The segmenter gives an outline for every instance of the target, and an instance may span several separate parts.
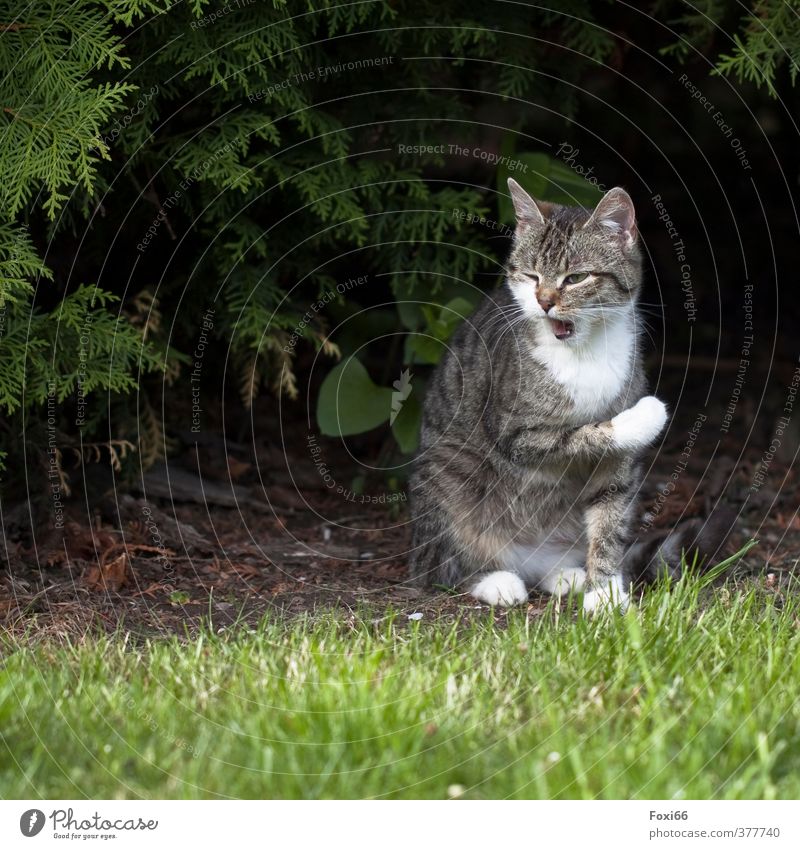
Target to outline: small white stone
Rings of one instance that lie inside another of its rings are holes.
[[[410,620],[417,621],[418,621],[422,619],[424,614],[421,612],[413,612],[406,617]]]

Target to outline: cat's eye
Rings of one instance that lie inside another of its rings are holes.
[[[577,273],[568,275],[564,279],[564,284],[575,284],[583,282],[588,279],[590,273]]]

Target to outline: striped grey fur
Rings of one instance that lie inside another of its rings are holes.
[[[664,424],[663,405],[652,397],[637,405],[646,393],[635,310],[641,287],[641,261],[630,198],[618,188],[607,193],[595,211],[536,202],[510,180],[518,224],[503,286],[489,295],[457,331],[429,383],[425,401],[420,446],[411,483],[413,527],[412,579],[419,584],[436,583],[468,589],[480,586],[482,576],[511,572],[532,587],[531,564],[514,566],[521,552],[566,552],[564,562],[582,561],[587,594],[600,592],[627,571],[629,575],[645,573],[665,553],[674,556],[676,537],[659,546],[632,545],[636,498],[641,478],[640,456]],[[560,361],[570,368],[572,354],[604,377],[605,369],[622,368],[613,359],[627,357],[624,373],[605,395],[588,386],[586,399],[575,393],[558,371]],[[581,282],[563,281],[564,273],[584,270],[589,276]],[[642,438],[620,435],[644,421]],[[564,334],[573,328],[571,337],[554,338],[555,329]],[[548,315],[540,304],[553,302]],[[646,553],[649,563],[633,562]],[[613,348],[621,337],[625,351]]]

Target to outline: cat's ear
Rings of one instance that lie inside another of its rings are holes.
[[[508,186],[515,211],[517,220],[520,225],[534,226],[544,224],[545,218],[550,209],[550,205],[543,202],[537,202],[512,178],[508,178]]]
[[[584,228],[599,227],[610,234],[619,237],[625,247],[630,247],[635,243],[637,236],[634,207],[631,198],[624,189],[618,187],[610,190],[601,199]]]

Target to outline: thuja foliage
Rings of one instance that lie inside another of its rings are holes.
[[[772,96],[778,96],[777,86],[781,78],[780,73],[784,69],[792,85],[796,82],[800,60],[800,0],[756,0],[750,3],[732,3],[727,0],[702,0],[689,4],[682,4],[681,12],[672,21],[679,40],[663,50],[685,59],[700,51],[707,52],[711,49],[716,55],[712,73],[732,78],[739,82],[749,81],[766,88]],[[669,1],[655,6],[656,13],[667,11],[673,6]]]
[[[428,176],[441,166],[441,154],[413,151],[427,119],[431,143],[464,143],[479,136],[486,118],[469,112],[486,91],[513,116],[509,101],[545,97],[557,83],[530,68],[555,71],[561,64],[545,41],[532,37],[560,26],[557,13],[520,8],[491,15],[483,3],[385,2],[296,4],[237,0],[224,4],[134,0],[49,0],[34,4],[0,3],[3,129],[0,240],[3,325],[0,337],[0,404],[8,414],[6,444],[14,444],[20,427],[51,399],[58,401],[64,440],[79,406],[134,389],[147,371],[162,370],[174,376],[196,335],[198,299],[215,306],[215,331],[247,402],[262,388],[297,395],[295,360],[306,347],[320,347],[333,363],[341,348],[329,340],[330,313],[340,322],[358,311],[358,299],[340,297],[336,284],[353,269],[370,281],[367,301],[386,304],[370,320],[401,322],[396,300],[452,301],[460,284],[497,267],[480,228],[453,226],[452,210],[480,218],[494,208],[493,191],[480,185],[457,188]],[[591,26],[590,3],[575,0],[566,41],[600,62],[613,47],[611,35]],[[450,331],[439,314],[408,308],[404,323]],[[303,320],[310,306],[323,296],[332,307]],[[178,316],[167,334],[166,323],[153,320],[168,308]],[[502,40],[504,63],[494,61]]]
[[[137,420],[108,416],[109,409],[135,411],[122,397],[138,388],[174,380],[191,360],[201,315],[213,306],[216,363],[247,405],[259,391],[298,396],[298,362],[318,350],[325,364],[360,374],[384,391],[389,419],[407,385],[375,370],[388,356],[373,339],[403,333],[397,364],[429,363],[476,298],[476,287],[495,282],[504,245],[501,232],[464,222],[503,219],[497,193],[504,167],[485,178],[490,153],[518,159],[536,154],[536,144],[519,135],[531,110],[551,109],[555,120],[576,114],[579,81],[591,68],[619,59],[620,43],[600,19],[615,4],[563,0],[555,10],[525,4],[421,0],[291,3],[274,0],[47,0],[29,3],[0,1],[0,169],[0,407],[6,415],[0,449],[8,453],[48,404],[58,406],[60,440],[76,445],[83,427],[136,442]],[[753,22],[771,14],[787,32],[793,25],[776,3],[760,3],[744,25],[741,53],[773,50]],[[404,450],[413,448],[413,403],[395,430]],[[720,70],[740,73],[735,51]],[[366,280],[366,285],[341,292],[346,279]],[[547,170],[541,159],[530,180]],[[558,181],[546,179],[544,194]]]
[[[65,421],[64,403],[70,401],[79,418],[85,413],[85,400],[98,390],[120,393],[136,388],[138,371],[159,368],[163,359],[155,347],[144,340],[142,331],[112,309],[120,296],[97,287],[95,280],[71,281],[63,272],[56,277],[52,268],[70,259],[61,253],[59,237],[77,217],[86,218],[102,181],[101,166],[110,159],[110,151],[101,134],[137,88],[132,82],[101,80],[102,73],[122,72],[131,65],[113,28],[113,16],[96,4],[53,2],[32,4],[0,3],[0,103],[2,107],[2,145],[0,149],[0,359],[0,407],[5,413],[0,460],[13,449],[18,451],[26,434],[26,413],[33,416],[50,404],[52,430]]]
[[[776,84],[778,69],[786,68],[793,86],[796,82],[800,57],[800,2],[796,0],[759,0],[747,12],[740,25],[740,31],[734,35],[732,48],[721,55],[716,68],[718,73],[736,77],[739,81],[750,80],[760,86],[764,85],[773,96],[777,96]]]

